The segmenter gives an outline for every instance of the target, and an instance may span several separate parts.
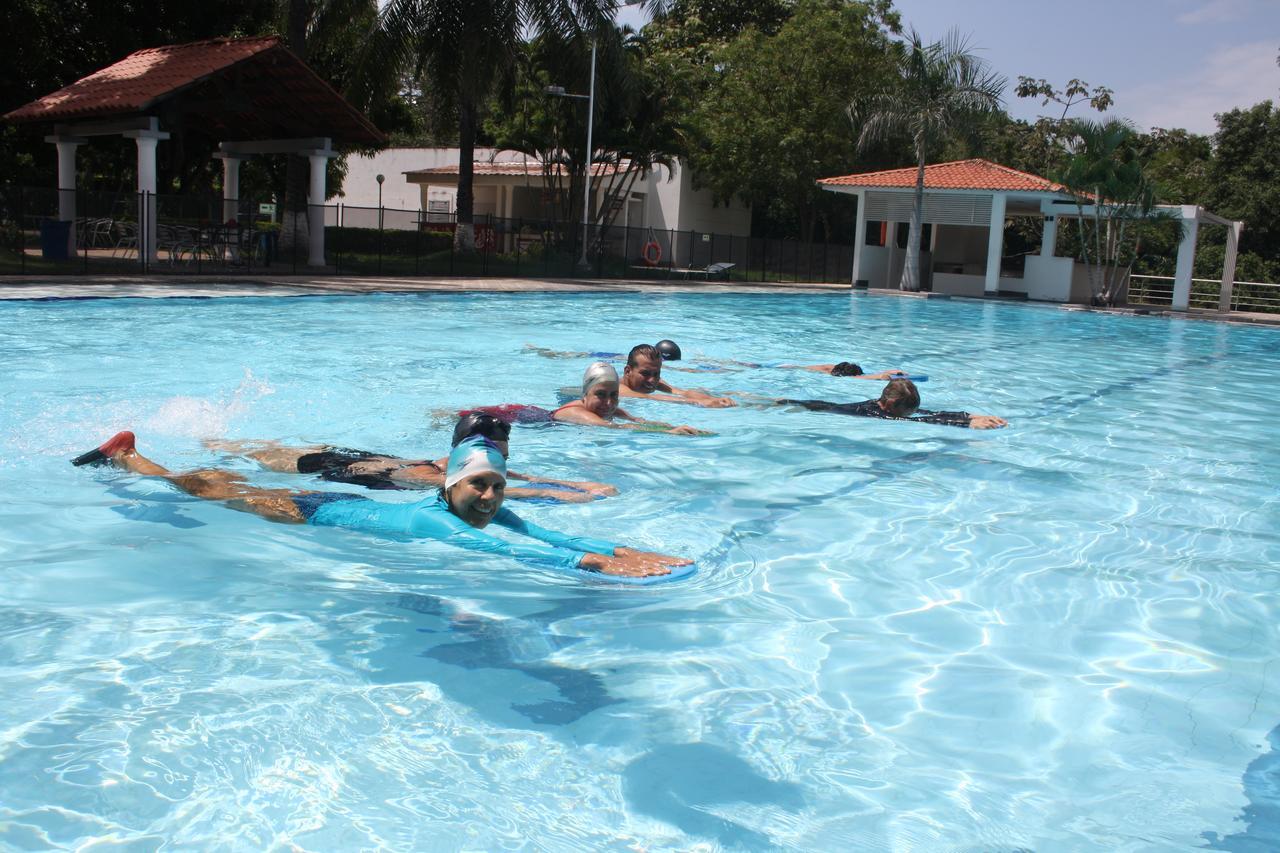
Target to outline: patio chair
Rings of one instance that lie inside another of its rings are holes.
[[[136,223],[127,221],[116,221],[111,225],[116,235],[116,240],[112,252],[112,257],[116,257],[118,252],[127,254],[129,250],[136,250],[138,246],[138,227]]]
[[[703,275],[708,281],[713,275],[727,279],[730,270],[736,266],[736,263],[726,262],[718,262],[707,265],[705,268],[672,268],[669,272],[683,274],[686,279],[690,278],[695,275]]]
[[[193,260],[196,253],[196,239],[193,230],[182,226],[157,224],[157,249],[168,252],[168,259],[171,266],[184,260],[185,254],[188,261]]]

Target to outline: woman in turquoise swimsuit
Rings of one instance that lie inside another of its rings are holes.
[[[580,570],[633,579],[688,573],[691,560],[636,550],[607,541],[571,536],[530,524],[502,507],[506,480],[505,459],[491,441],[477,437],[460,443],[450,454],[444,486],[437,495],[412,503],[387,503],[348,493],[262,488],[247,484],[242,477],[229,471],[206,469],[176,474],[136,452],[134,433],[125,431],[72,461],[76,465],[109,464],[140,475],[162,477],[196,498],[222,501],[230,508],[255,514],[272,521],[341,527],[370,533],[436,539],[471,550],[507,555],[520,560],[555,568]],[[491,522],[546,544],[514,544],[481,532]]]

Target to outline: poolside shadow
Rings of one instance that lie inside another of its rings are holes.
[[[637,811],[670,824],[690,835],[713,839],[728,848],[767,849],[778,847],[767,836],[733,821],[721,818],[705,810],[710,806],[734,803],[773,805],[793,811],[803,807],[804,801],[799,785],[768,779],[739,757],[719,747],[704,743],[689,743],[657,747],[629,764],[623,773],[623,791],[630,805]]]
[[[1204,832],[1201,836],[1206,842],[1205,849],[1232,851],[1236,853],[1269,853],[1280,849],[1280,725],[1267,734],[1271,749],[1252,761],[1245,770],[1242,780],[1244,791],[1250,802],[1242,810],[1241,819],[1245,825],[1245,831],[1222,836],[1215,832]]]

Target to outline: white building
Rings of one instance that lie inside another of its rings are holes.
[[[379,198],[378,174],[385,178],[381,186],[381,206],[389,210],[412,211],[414,215],[384,214],[385,227],[416,228],[418,211],[423,221],[446,220],[456,211],[458,148],[405,148],[384,150],[372,156],[349,156],[342,194],[329,201],[344,205],[344,224],[374,227]],[[671,237],[673,232],[695,232],[747,238],[751,224],[751,208],[735,200],[728,204],[717,204],[709,190],[694,188],[691,171],[678,162],[672,169],[660,166],[636,180],[615,219],[615,226],[656,231],[660,243],[674,247],[673,263],[683,263],[682,250],[688,243]],[[541,165],[536,160],[518,152],[476,148],[474,166],[474,214],[478,222],[485,216],[506,220],[538,220],[547,218]],[[614,181],[622,178],[610,167],[596,166],[597,178],[603,173],[592,206],[598,211]]]
[[[1059,183],[981,159],[927,165],[924,170],[922,233],[920,257],[921,285],[934,292],[962,296],[1020,295],[1032,300],[1089,304],[1092,295],[1086,267],[1075,259],[1056,255],[1058,224],[1081,214],[1074,195]],[[856,195],[858,202],[852,279],[879,288],[898,289],[906,256],[906,227],[914,207],[917,167],[825,178],[816,182],[826,191]],[[1199,225],[1209,223],[1227,226],[1227,248],[1222,280],[1222,311],[1229,305],[1235,270],[1236,248],[1243,223],[1226,220],[1195,205],[1163,206],[1164,214],[1182,220],[1183,234],[1178,253],[1172,304],[1176,310],[1187,310]],[[1040,252],[1025,257],[1023,269],[1005,268],[1003,239],[1006,221],[1013,217],[1034,217],[1044,222]],[[1085,205],[1083,215],[1092,216],[1092,205]]]

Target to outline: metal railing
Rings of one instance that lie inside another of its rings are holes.
[[[324,268],[340,275],[414,276],[559,277],[849,283],[854,247],[846,244],[768,239],[702,231],[594,225],[589,228],[585,267],[581,265],[583,232],[579,223],[532,217],[502,218],[482,215],[474,218],[476,252],[454,251],[455,215],[428,211],[343,205],[309,205],[297,213],[286,202],[272,206],[283,214],[261,215],[259,203],[275,200],[245,198],[227,201],[219,197],[95,192],[0,186],[0,274],[265,274],[314,274],[305,227],[311,218],[324,223]],[[60,221],[67,192],[74,192],[74,222]]]
[[[1230,309],[1234,311],[1269,313],[1280,313],[1280,284],[1261,282],[1236,281],[1233,286]],[[1171,306],[1175,277],[1135,274],[1130,276],[1128,299],[1129,304],[1160,306]],[[1221,281],[1217,279],[1193,278],[1188,304],[1190,308],[1218,310],[1221,292]]]

